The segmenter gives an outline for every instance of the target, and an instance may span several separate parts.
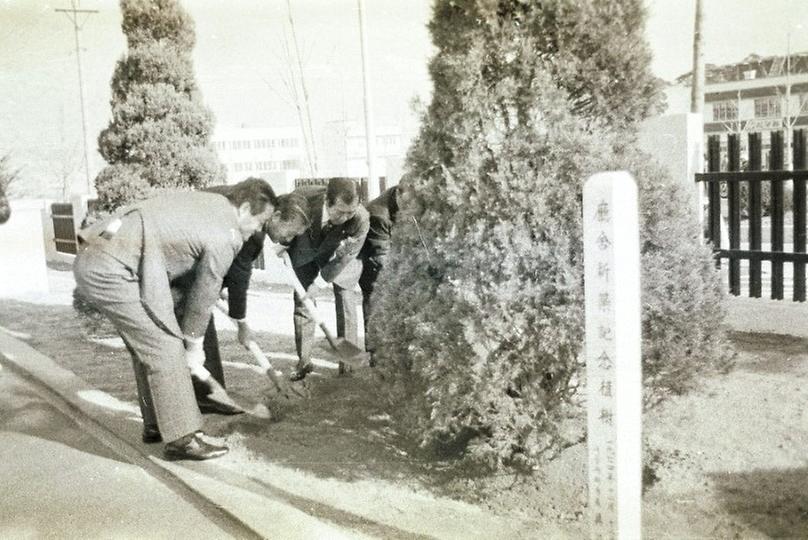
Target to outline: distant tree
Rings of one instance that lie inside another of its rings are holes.
[[[9,154],[5,154],[0,157],[0,224],[4,224],[10,219],[11,213],[11,209],[8,198],[9,194],[9,188],[11,184],[18,176],[19,171],[11,167],[10,158]]]
[[[224,181],[224,171],[210,143],[213,120],[212,114],[203,104],[195,80],[192,63],[192,51],[195,41],[193,21],[176,0],[121,0],[122,28],[127,40],[128,52],[117,64],[112,79],[112,121],[98,138],[100,152],[109,165],[100,172],[95,181],[102,209],[110,210],[128,202],[146,197],[155,189],[170,188],[193,188]]]
[[[430,28],[437,51],[429,67],[435,89],[418,137],[409,152],[406,167],[415,184],[416,202],[405,205],[393,233],[393,248],[376,290],[378,305],[369,323],[378,337],[378,351],[398,416],[426,444],[449,445],[492,467],[532,465],[575,440],[566,429],[571,416],[582,426],[577,396],[585,378],[581,366],[584,312],[581,188],[588,175],[605,170],[628,169],[640,186],[645,386],[648,403],[691,387],[700,372],[723,364],[723,297],[710,250],[699,242],[699,228],[685,188],[633,147],[637,124],[659,102],[647,60],[641,0],[534,1],[518,0],[436,0]]]

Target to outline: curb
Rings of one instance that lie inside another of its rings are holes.
[[[727,326],[734,331],[764,334],[783,335],[808,339],[808,303],[798,302],[787,300],[776,300],[756,298],[729,296],[727,304],[728,309],[726,320]]]
[[[155,446],[140,443],[141,425],[140,414],[126,407],[107,394],[89,385],[82,379],[24,343],[0,331],[0,369],[7,368],[26,382],[51,405],[72,420],[82,429],[125,461],[139,467],[196,508],[215,526],[222,530],[222,536],[242,539],[285,538],[303,539],[316,538],[400,538],[412,539],[432,536],[392,526],[357,515],[350,516],[350,525],[311,513],[310,509],[319,504],[309,499],[296,500],[293,494],[259,479],[234,471],[223,462],[169,462],[155,455]],[[98,404],[98,397],[112,400],[106,406]]]
[[[72,420],[89,434],[126,461],[141,468],[188,502],[196,507],[214,524],[228,535],[237,538],[267,538],[266,534],[260,533],[221,505],[213,501],[196,489],[181,470],[181,466],[152,457],[146,445],[132,442],[140,440],[140,422],[134,422],[129,411],[113,411],[81,397],[97,395],[98,391],[70,371],[59,366],[46,356],[8,335],[0,332],[0,364],[4,364],[36,389],[47,401]]]

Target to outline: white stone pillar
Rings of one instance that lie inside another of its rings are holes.
[[[0,226],[0,297],[16,295],[20,293],[49,291],[42,220],[43,201],[33,200],[10,200],[12,212],[8,222]]]
[[[637,188],[632,176],[626,172],[608,172],[594,175],[585,183],[583,216],[584,232],[586,353],[589,473],[589,510],[592,538],[639,539],[641,531],[642,453],[641,431],[642,399],[639,234]]]

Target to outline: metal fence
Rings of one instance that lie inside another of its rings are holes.
[[[708,198],[707,223],[707,237],[712,243],[718,267],[727,260],[729,292],[734,295],[742,295],[742,282],[747,282],[749,297],[762,297],[764,281],[768,281],[771,299],[783,299],[785,286],[792,285],[792,300],[802,302],[806,300],[806,209],[806,182],[808,175],[806,168],[806,130],[794,130],[793,145],[793,170],[784,170],[784,155],[786,149],[782,131],[770,132],[768,170],[764,170],[762,137],[760,133],[749,133],[747,159],[744,165],[741,160],[741,140],[739,134],[728,134],[726,153],[726,171],[721,171],[722,155],[719,136],[708,137],[708,172],[696,175],[696,181],[706,183]],[[727,247],[722,245],[723,206],[726,210]],[[764,262],[769,266],[769,273],[764,280]],[[790,212],[791,221],[788,225],[785,218]],[[721,203],[725,195],[726,205]]]

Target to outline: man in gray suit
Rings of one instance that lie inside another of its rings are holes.
[[[360,203],[356,182],[349,178],[331,178],[326,186],[300,187],[293,192],[306,202],[303,209],[309,227],[291,241],[288,250],[294,271],[304,288],[308,291],[319,274],[327,282],[333,284],[337,314],[337,331],[350,341],[357,342],[357,325],[355,289],[363,267],[357,258],[369,229],[369,215]],[[314,322],[308,313],[302,299],[295,294],[294,323],[298,364],[290,378],[294,381],[301,380],[312,371],[311,352],[315,328]]]
[[[82,248],[73,265],[78,294],[108,317],[119,332],[132,356],[138,387],[139,402],[144,422],[144,431],[156,428],[166,443],[165,454],[168,459],[208,459],[224,455],[228,448],[207,443],[198,433],[202,423],[189,374],[213,386],[217,384],[204,367],[203,337],[207,328],[212,307],[219,295],[224,277],[245,240],[258,230],[272,214],[277,199],[270,186],[262,180],[249,180],[236,185],[226,196],[212,193],[186,192],[164,194],[135,204],[82,232]],[[175,315],[171,287],[177,279],[189,283],[181,321]]]

